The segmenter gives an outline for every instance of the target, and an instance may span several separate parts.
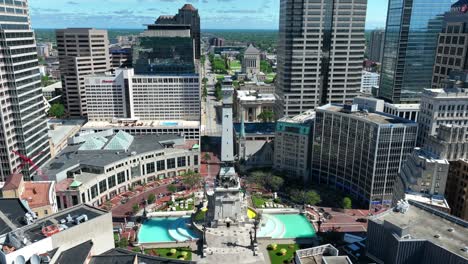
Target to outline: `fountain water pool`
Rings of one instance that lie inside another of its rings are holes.
[[[298,214],[263,214],[262,219],[260,223],[260,228],[258,234],[259,237],[286,238],[311,238],[315,236],[316,232],[312,225],[304,215]]]
[[[190,217],[169,217],[167,218],[153,218],[149,219],[142,224],[138,235],[138,239],[139,243],[150,243],[173,242],[181,242],[196,239],[199,237],[196,233],[192,231],[188,225],[190,222]]]

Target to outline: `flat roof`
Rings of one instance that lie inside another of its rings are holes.
[[[375,220],[386,221],[402,229],[407,229],[407,234],[411,235],[411,239],[423,239],[431,242],[439,246],[466,258],[468,257],[468,253],[460,250],[468,245],[468,222],[458,218],[449,215],[435,209],[410,201],[410,205],[408,211],[405,213],[396,212],[393,210],[389,210],[370,219]],[[448,229],[453,230],[451,233]],[[438,234],[438,238],[434,237]]]
[[[90,254],[93,244],[92,240],[89,240],[84,242],[66,250],[61,252],[56,262],[57,263],[86,263],[86,260]]]
[[[42,87],[42,91],[45,92],[43,91],[48,91],[52,92],[56,90],[57,89],[62,89],[62,85],[61,81],[57,81],[59,82],[56,82],[52,84],[45,87]]]
[[[421,194],[421,193],[408,192],[406,193],[405,194],[405,199],[408,200],[412,200],[439,207],[443,208],[450,209],[450,207],[445,199],[439,199],[435,197],[428,195]]]
[[[86,121],[83,119],[63,120],[53,119],[49,119],[47,124],[49,128],[48,132],[49,138],[51,138],[53,144],[56,145],[58,144],[65,139],[67,139],[69,134],[75,129],[76,129],[82,126]]]
[[[19,241],[23,241],[24,238],[31,242],[38,241],[43,239],[48,237],[42,233],[42,228],[48,226],[57,226],[61,224],[60,221],[65,218],[69,215],[74,218],[80,216],[84,214],[87,215],[89,221],[102,215],[109,213],[109,212],[90,206],[86,204],[82,204],[62,210],[52,215],[42,218],[38,220],[34,223],[20,228],[11,232],[15,236],[21,236]],[[68,227],[66,228],[72,228],[76,226],[73,222],[68,223],[62,224]],[[20,248],[24,246],[24,243],[22,243]],[[59,232],[65,232],[65,230]]]
[[[24,183],[24,189],[21,195],[22,199],[27,201],[30,208],[35,208],[50,205],[49,192],[52,186],[53,182],[48,181],[36,182],[32,182],[28,181]]]
[[[257,91],[253,90],[238,90],[237,93],[237,97],[240,101],[244,102],[260,102],[264,101],[268,102],[277,100],[274,94],[264,93],[257,93]]]
[[[316,114],[317,113],[313,110],[309,110],[293,117],[284,117],[278,120],[279,122],[296,123],[304,123],[309,121],[315,118]]]
[[[65,170],[70,169],[78,165],[101,167],[103,167],[128,157],[130,153],[134,152],[139,153],[161,150],[165,149],[161,142],[171,140],[184,139],[178,135],[165,134],[163,135],[139,135],[133,136],[133,141],[127,151],[120,150],[108,150],[104,149],[92,150],[78,150],[84,143],[68,146],[53,159],[46,163],[42,169],[43,173],[48,176],[50,180],[58,180],[53,176]]]
[[[27,224],[23,220],[25,214],[29,212],[29,211],[20,199],[16,198],[0,198],[0,235],[6,234],[6,233],[10,232],[16,228],[22,227]]]
[[[158,264],[181,264],[185,263],[188,264],[197,263],[194,261],[172,259],[156,256],[152,256],[135,252],[120,248],[114,248],[107,251],[100,255],[93,256],[89,263],[92,264],[131,264],[135,263]],[[136,258],[139,261],[135,262]]]
[[[402,110],[419,110],[420,108],[420,104],[399,104],[385,103],[385,106],[392,108],[397,109],[401,111]]]
[[[350,115],[354,117],[362,120],[366,120],[376,124],[382,124],[380,125],[391,124],[409,124],[418,125],[413,121],[409,120],[385,113],[379,112],[365,112],[361,111],[349,112],[344,112],[344,106],[342,105],[328,104],[317,108],[317,111],[326,111],[331,112],[342,113],[346,115]]]

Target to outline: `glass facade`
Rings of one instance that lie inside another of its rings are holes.
[[[138,43],[134,46],[133,57],[133,63],[135,74],[179,74],[194,73],[195,71],[194,58],[194,48],[193,39],[190,37],[165,37],[143,36],[138,39]]]
[[[395,103],[405,103],[418,102],[420,98],[419,95],[422,89],[431,87],[432,76],[438,35],[442,31],[443,17],[444,13],[449,10],[453,1],[451,0],[390,0],[389,4],[385,37],[384,54],[382,65],[382,69],[379,96],[388,101]]]

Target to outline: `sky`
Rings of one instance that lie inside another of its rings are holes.
[[[279,0],[29,0],[32,28],[54,28],[77,27],[112,28],[126,29],[137,28],[143,29],[145,24],[151,24],[160,15],[174,15],[183,4],[190,3],[198,9],[201,19],[201,29],[277,29],[279,17]],[[385,24],[388,0],[368,0],[368,6],[366,22],[366,29],[383,28]]]

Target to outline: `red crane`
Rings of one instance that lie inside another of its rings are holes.
[[[22,161],[21,165],[19,166],[15,172],[16,173],[20,172],[23,168],[26,165],[30,165],[37,174],[42,180],[48,180],[48,178],[44,175],[42,171],[33,161],[34,158],[44,153],[42,152],[40,152],[31,157],[28,157],[24,155],[17,151],[13,150],[12,151],[13,153],[19,157]]]

